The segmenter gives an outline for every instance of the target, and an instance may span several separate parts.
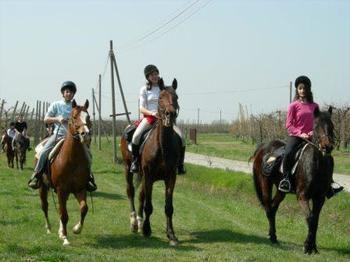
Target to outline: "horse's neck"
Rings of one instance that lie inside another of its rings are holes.
[[[172,142],[173,138],[174,131],[173,129],[173,125],[169,126],[171,127],[166,127],[162,124],[161,120],[157,127],[158,140],[159,140],[161,150],[163,155],[166,156],[168,155],[171,149]]]
[[[75,155],[77,158],[78,156],[80,155],[78,154],[84,150],[83,145],[80,141],[76,140],[71,133],[68,132],[65,138],[65,140],[60,151],[66,155]]]

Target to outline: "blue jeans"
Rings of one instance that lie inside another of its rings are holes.
[[[50,152],[53,148],[55,146],[55,142],[63,137],[62,135],[58,135],[54,134],[52,135],[51,135],[41,151],[39,157],[38,161],[34,169],[35,174],[36,173],[40,173],[43,169],[47,160],[48,156]]]

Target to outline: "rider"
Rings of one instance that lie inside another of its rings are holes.
[[[24,120],[23,122],[23,116],[21,115],[19,115],[15,124],[15,128],[16,134],[12,142],[12,147],[14,147],[14,142],[19,134],[21,134],[24,136],[26,143],[26,147],[28,150],[29,151],[31,150],[30,145],[30,140],[27,136],[27,124]]]
[[[132,142],[132,153],[133,159],[130,170],[132,172],[139,172],[139,149],[141,136],[143,132],[151,128],[153,123],[156,121],[158,114],[158,102],[160,91],[158,83],[159,79],[159,72],[158,68],[154,65],[147,65],[144,69],[144,74],[147,81],[146,85],[140,89],[139,104],[140,113],[144,116],[135,131],[133,135]],[[175,124],[173,127],[175,132],[180,136],[182,145],[180,157],[180,161],[178,167],[178,174],[185,174],[186,172],[184,167],[185,141],[181,131]]]
[[[293,158],[299,145],[306,140],[311,140],[313,133],[314,110],[318,108],[318,104],[314,103],[313,99],[313,95],[311,91],[311,80],[306,76],[299,76],[295,81],[296,94],[295,95],[294,100],[288,107],[286,126],[288,132],[288,136],[285,148],[285,152],[283,162],[283,178],[280,183],[278,189],[283,192],[290,192],[291,188],[290,180],[292,165],[293,167]],[[331,196],[343,190],[343,187],[336,187],[332,184],[331,192],[333,193]]]
[[[40,185],[39,181],[49,154],[49,153],[54,146],[56,141],[65,136],[67,132],[68,124],[68,119],[70,116],[72,109],[72,101],[75,94],[77,90],[75,85],[72,81],[67,81],[62,84],[61,88],[61,92],[63,96],[64,100],[57,101],[51,104],[45,116],[44,122],[47,124],[54,124],[55,126],[54,132],[48,139],[46,143],[40,153],[38,160],[31,178],[28,183],[28,186],[34,189],[38,189]],[[88,191],[95,191],[97,187],[94,181],[94,178],[91,172],[87,188]]]
[[[10,125],[6,132],[9,137],[10,137],[11,141],[11,146],[12,150],[14,150],[13,141],[16,134],[15,125],[15,123],[14,122],[10,122]],[[5,144],[4,139],[4,135],[2,138],[1,145],[2,143],[2,148],[4,149]]]

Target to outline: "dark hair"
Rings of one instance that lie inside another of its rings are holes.
[[[298,100],[300,98],[298,94],[298,89],[296,88],[300,85],[298,84],[304,84],[306,96],[306,101],[310,103],[314,102],[313,101],[313,94],[311,90],[311,80],[306,76],[299,76],[295,81],[295,92],[294,101]]]
[[[15,126],[15,122],[10,122],[10,126]]]

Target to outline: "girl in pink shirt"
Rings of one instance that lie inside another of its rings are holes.
[[[285,148],[285,153],[283,161],[283,178],[279,185],[279,190],[283,192],[289,192],[291,189],[290,178],[292,166],[294,162],[293,159],[296,151],[299,145],[306,140],[311,140],[313,133],[314,113],[315,109],[318,109],[318,104],[314,103],[313,99],[313,95],[311,91],[311,80],[306,76],[299,76],[295,81],[296,94],[295,95],[294,100],[288,107],[286,123],[286,128],[288,132],[288,136]],[[330,188],[330,194],[326,195],[330,197],[339,192],[344,188],[342,186],[337,188]]]

